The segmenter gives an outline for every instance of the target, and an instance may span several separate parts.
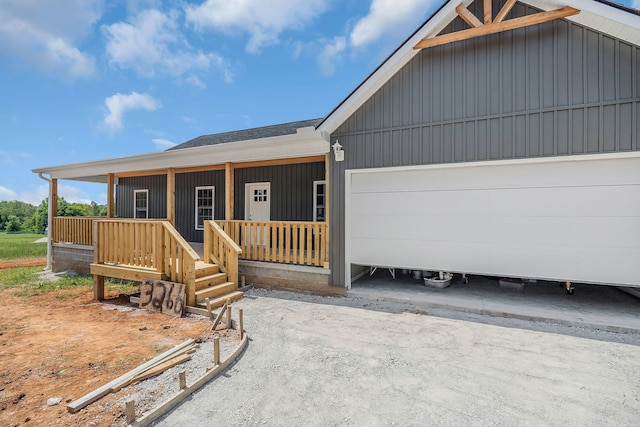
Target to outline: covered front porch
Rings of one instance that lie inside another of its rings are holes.
[[[264,138],[201,146],[188,143],[186,148],[139,156],[33,170],[50,183],[49,211],[50,265],[54,270],[70,249],[84,250],[84,260],[92,253],[89,271],[95,278],[94,294],[97,299],[102,299],[105,276],[138,281],[149,278],[185,284],[187,305],[196,306],[208,299],[212,306],[224,304],[225,300],[242,297],[238,291],[241,263],[246,263],[248,283],[258,283],[268,265],[295,266],[309,270],[327,288],[329,267],[328,141],[310,126],[287,134]],[[106,183],[107,189],[107,217],[55,217],[59,179]],[[276,270],[270,281],[286,280],[286,269]],[[44,178],[42,173],[49,173],[50,179]]]

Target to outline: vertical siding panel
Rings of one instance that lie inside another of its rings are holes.
[[[564,110],[557,113],[557,118],[556,122],[557,130],[557,154],[569,154],[570,140],[570,129],[569,131],[570,116],[568,111]]]
[[[598,151],[599,145],[599,108],[597,107],[587,108],[587,122],[586,120],[587,128],[587,148],[586,152],[590,153],[594,153]]]
[[[445,124],[442,128],[442,162],[452,162],[454,158],[453,157],[454,146],[455,142],[454,137],[454,130],[452,124]]]
[[[584,32],[583,27],[572,25],[570,31],[571,55],[571,91],[573,104],[582,104],[584,101],[584,88],[585,84],[584,80],[584,63],[585,61],[583,56],[585,49],[583,35],[584,37]]]
[[[619,116],[619,127],[620,137],[619,150],[624,151],[633,149],[632,141],[633,129],[633,116],[632,114],[633,110],[631,102],[629,103],[620,105]]]
[[[617,99],[616,92],[617,83],[619,75],[616,71],[620,68],[616,66],[616,46],[617,44],[614,39],[603,35],[602,39],[603,49],[602,60],[601,58],[603,71],[602,75],[603,79],[602,85],[603,93],[603,101],[609,101]]]
[[[569,105],[570,101],[569,93],[570,83],[569,62],[568,41],[569,25],[567,21],[559,20],[554,22],[556,33],[556,41],[557,45],[556,52],[556,57],[555,78],[557,86],[557,105],[562,106]]]
[[[521,158],[526,157],[527,153],[526,134],[527,136],[527,120],[526,115],[520,115],[516,117],[513,130],[514,148],[514,154],[513,152],[515,158]]]
[[[633,79],[632,75],[633,71],[632,63],[632,53],[633,49],[629,44],[622,42],[618,42],[618,51],[619,53],[617,62],[618,68],[618,76],[619,88],[618,99],[627,99],[633,96]]]
[[[593,103],[599,101],[599,95],[600,89],[599,85],[600,79],[600,68],[599,55],[600,51],[599,42],[600,37],[598,33],[590,30],[586,30],[586,62],[585,71],[587,76],[586,87],[586,102]]]
[[[579,154],[584,152],[584,128],[585,124],[584,119],[584,109],[579,108],[572,111],[572,120],[571,118],[572,125],[571,129],[572,135],[572,148],[571,150],[572,154]]]
[[[540,148],[540,122],[541,122],[539,114],[531,114],[529,124],[529,157],[536,157],[541,155]]]
[[[616,151],[616,110],[616,106],[607,106],[603,108],[603,143],[604,145],[603,150],[606,152],[612,152]]]
[[[488,140],[488,120],[479,120],[477,126],[478,130],[477,137],[477,160],[487,160],[488,158],[489,147]]]

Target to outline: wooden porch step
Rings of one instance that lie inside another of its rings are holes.
[[[216,273],[209,275],[200,277],[195,280],[195,285],[196,292],[206,288],[216,285],[222,284],[227,281],[227,273]]]
[[[219,266],[215,264],[210,264],[199,260],[200,261],[196,261],[195,267],[196,271],[196,278],[198,278],[211,275],[216,274],[220,272]]]
[[[236,284],[232,282],[228,282],[219,284],[202,289],[196,291],[196,301],[202,301],[206,298],[216,298],[233,292],[237,290]]]
[[[228,298],[232,302],[238,300],[242,298],[244,294],[242,291],[235,291],[230,293],[214,299],[210,301],[211,308],[215,308],[222,307],[226,302]],[[206,303],[205,305],[204,298],[200,300],[196,298],[198,306],[206,308]]]

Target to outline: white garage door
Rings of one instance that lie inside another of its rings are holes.
[[[346,246],[347,278],[351,278],[349,264],[457,272],[476,274],[638,286],[640,281],[640,159],[637,152],[623,155],[576,156],[560,158],[367,170],[346,171]]]

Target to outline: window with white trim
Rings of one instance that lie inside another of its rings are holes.
[[[144,219],[148,218],[148,199],[149,201],[148,189],[143,189],[141,190],[134,190],[134,218],[140,219]]]
[[[195,230],[204,230],[204,221],[213,220],[214,204],[214,197],[215,191],[214,186],[200,186],[195,188]]]
[[[325,222],[326,218],[326,181],[322,180],[323,181],[314,181],[313,198],[313,221]]]

